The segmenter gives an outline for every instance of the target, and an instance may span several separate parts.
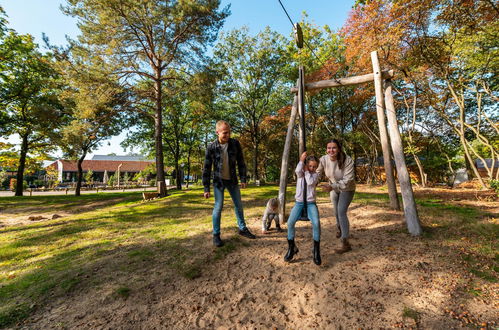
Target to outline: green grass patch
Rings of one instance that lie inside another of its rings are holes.
[[[128,298],[131,292],[131,289],[127,287],[120,287],[115,291],[117,295],[124,298]]]
[[[498,277],[482,269],[471,268],[470,271],[470,272],[476,276],[489,282],[496,283],[498,282]]]
[[[183,276],[189,279],[193,279],[198,278],[202,275],[202,267],[199,265],[191,265],[190,267],[186,267],[182,273]]]
[[[388,194],[384,193],[380,193],[362,192],[356,191],[354,197],[353,202],[365,205],[373,205],[377,206],[382,207],[386,206],[387,208],[389,205],[389,198]]]
[[[409,307],[405,306],[404,307],[402,313],[402,317],[405,318],[409,318],[414,320],[414,322],[418,323],[420,318],[420,316],[419,312]]]
[[[29,316],[33,309],[27,304],[21,304],[6,310],[0,310],[0,327],[5,327],[5,326],[17,323],[23,320]]]

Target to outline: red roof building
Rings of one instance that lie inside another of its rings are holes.
[[[82,167],[84,174],[90,170],[93,172],[93,177],[94,181],[104,182],[103,181],[106,172],[109,177],[119,171],[121,177],[127,172],[130,178],[139,172],[144,170],[148,166],[154,163],[154,161],[121,161],[99,160],[84,160],[82,163]],[[58,180],[61,182],[72,182],[76,181],[77,169],[77,161],[65,160],[58,160],[48,166],[47,169],[57,169],[58,173]]]

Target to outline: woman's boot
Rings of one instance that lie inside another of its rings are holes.
[[[349,243],[347,238],[342,238],[341,241],[342,244],[340,248],[335,250],[336,253],[341,254],[350,251],[352,249]]]
[[[315,241],[314,239],[313,256],[313,260],[316,265],[321,265],[320,247],[320,241]]]
[[[341,236],[341,230],[340,226],[337,226],[336,238],[340,238]]]
[[[284,261],[289,262],[293,259],[294,255],[298,253],[299,251],[295,244],[294,239],[290,240],[288,238],[288,250],[284,258]]]

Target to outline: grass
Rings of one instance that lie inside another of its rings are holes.
[[[404,318],[408,318],[413,319],[416,324],[420,323],[419,322],[420,317],[419,312],[418,312],[415,310],[406,306],[404,306],[402,313],[402,317]]]
[[[128,298],[130,294],[131,290],[130,288],[126,287],[118,287],[120,288],[116,289],[116,294],[124,298]]]
[[[236,235],[236,221],[226,221],[233,218],[232,202],[227,196],[222,225],[226,245],[218,250],[211,247],[211,212],[214,199],[204,200],[201,188],[192,188],[187,191],[172,191],[170,196],[145,203],[140,202],[141,192],[86,194],[79,197],[61,196],[6,197],[0,199],[1,209],[14,215],[48,212],[54,213],[64,211],[72,215],[63,218],[24,225],[0,228],[0,327],[16,324],[30,315],[45,300],[58,298],[74,292],[90,292],[106,285],[113,285],[113,299],[126,298],[140,291],[141,284],[159,280],[170,281],[177,275],[193,281],[202,275],[206,266],[225,258],[239,249],[245,248],[248,243]],[[459,251],[462,247],[468,252],[463,259],[472,274],[482,281],[496,282],[498,254],[497,242],[498,228],[496,223],[484,221],[489,215],[477,208],[447,203],[437,198],[418,199],[418,207],[425,230],[425,239]],[[267,199],[278,195],[278,186],[248,187],[243,193],[246,220],[258,222]],[[355,195],[354,203],[388,208],[388,197],[385,190],[373,193],[358,191]],[[318,191],[319,203],[328,203],[328,195]],[[288,189],[287,200],[292,204],[294,189]],[[403,233],[394,231],[398,235]]]
[[[36,212],[40,213],[49,212],[54,213],[62,211],[73,212],[78,212],[82,209],[88,208],[95,204],[100,207],[110,205],[118,206],[130,202],[136,202],[142,199],[141,193],[135,192],[118,192],[114,193],[106,193],[84,194],[77,197],[73,195],[55,195],[11,197],[1,197],[0,209],[4,211],[13,212],[20,211],[24,213],[29,212]]]
[[[211,247],[211,212],[214,200],[202,198],[202,188],[195,188],[188,191],[172,191],[170,196],[145,203],[141,203],[141,192],[86,194],[79,197],[65,196],[8,197],[0,199],[2,210],[18,216],[26,214],[49,212],[54,213],[64,211],[73,215],[62,218],[0,229],[0,327],[15,324],[30,315],[37,305],[47,298],[61,297],[79,288],[96,288],[110,281],[115,282],[120,278],[126,279],[156,267],[170,269],[173,273],[188,279],[195,279],[201,276],[206,264],[222,259],[245,244],[237,236],[231,237],[229,233],[236,233],[236,223],[229,221],[221,221],[227,245],[214,251]],[[258,216],[267,199],[277,195],[278,188],[274,186],[251,187],[243,193],[246,218]],[[124,287],[115,287],[116,297],[126,297],[134,292],[133,282]],[[230,197],[226,201],[227,206],[223,218],[233,218]],[[290,200],[293,192],[289,192]]]

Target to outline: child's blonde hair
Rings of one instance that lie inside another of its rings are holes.
[[[225,125],[230,128],[230,124],[227,121],[223,120],[219,120],[218,122],[217,120],[216,127],[216,131],[218,131],[221,127]]]

